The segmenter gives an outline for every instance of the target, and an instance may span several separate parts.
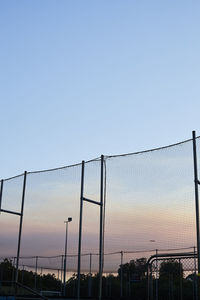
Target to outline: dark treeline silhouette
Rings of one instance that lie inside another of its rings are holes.
[[[147,263],[146,258],[139,258],[141,259],[132,260],[120,266],[116,275],[110,274],[102,278],[102,294],[103,298],[112,299],[119,299],[122,295],[124,299],[145,300],[147,299],[147,288],[148,284],[147,275]],[[183,266],[180,261],[172,260],[167,260],[159,264],[157,270],[159,274],[156,281],[156,273],[155,264],[149,282],[151,287],[152,295],[152,299],[156,299],[156,291],[159,295],[159,300],[170,300],[179,299],[186,300],[195,299],[195,274],[190,274],[184,277]],[[61,281],[56,278],[54,274],[47,274],[39,275],[34,272],[25,270],[19,270],[19,282],[28,287],[34,289],[36,288],[38,292],[43,291],[56,291],[60,292],[63,288]],[[99,280],[99,275],[86,274],[81,274],[81,297],[89,297],[98,298]],[[13,266],[11,260],[5,259],[0,265],[0,281],[10,281],[14,279],[15,268]],[[75,273],[66,283],[66,297],[76,297],[77,277]],[[2,283],[0,290],[2,295],[10,292],[4,288]],[[18,292],[20,293],[20,288]]]
[[[18,281],[24,285],[32,289],[36,288],[37,286],[37,290],[50,290],[54,291],[59,290],[61,284],[60,280],[56,279],[55,275],[53,274],[45,274],[41,275],[37,274],[34,272],[20,269],[18,273]],[[8,259],[4,259],[4,261],[0,263],[0,281],[4,283],[8,281],[14,281],[16,269],[17,268],[13,267],[12,261]],[[5,293],[4,292],[4,289],[2,284],[1,289],[1,294]]]

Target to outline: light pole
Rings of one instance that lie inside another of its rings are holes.
[[[67,252],[67,246],[68,230],[68,223],[72,221],[72,218],[70,217],[69,216],[67,221],[64,221],[64,222],[66,225],[66,229],[65,242],[65,246],[64,261],[64,275],[63,279],[64,285],[64,297],[66,293],[66,268]]]

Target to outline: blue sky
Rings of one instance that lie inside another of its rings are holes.
[[[7,1],[1,0],[0,5],[0,109],[1,149],[0,162],[2,179],[28,170],[45,169],[74,163],[104,154],[114,154],[137,151],[168,144],[189,138],[193,129],[200,133],[199,125],[200,107],[200,87],[199,83],[200,75],[200,5],[199,1],[120,1],[116,0],[102,1],[53,1],[49,0]]]

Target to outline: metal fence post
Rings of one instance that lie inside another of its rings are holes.
[[[123,297],[123,251],[120,252],[121,256],[121,265],[120,272],[121,270],[120,275],[120,297]]]
[[[64,296],[66,296],[66,274],[67,258],[67,244],[68,238],[67,240],[68,232],[68,221],[64,222],[66,223],[66,230],[65,243],[65,247],[64,262],[64,275],[63,273],[64,277]]]
[[[198,272],[198,276],[200,276],[200,238],[199,233],[200,235],[199,228],[199,199],[198,186],[199,182],[198,177],[197,158],[196,143],[196,132],[194,131],[192,132],[193,138],[193,151],[194,169],[194,173],[195,191],[195,195],[196,219],[196,224],[197,242],[197,254]]]
[[[61,255],[61,295],[63,292],[63,281],[62,283],[63,277],[63,255]]]
[[[22,276],[21,281],[23,285],[24,282],[24,264],[23,267],[22,272]]]
[[[153,300],[153,273],[152,275],[153,271],[153,267],[152,266],[153,262],[151,262],[150,267],[150,299]]]
[[[147,300],[150,300],[150,271],[149,262],[147,262]]]
[[[196,267],[196,256],[195,258],[196,254],[195,256],[196,252],[196,248],[194,246],[194,275],[193,279],[194,283],[194,296],[195,300],[198,300],[197,285],[197,277],[196,270],[197,272]]]
[[[91,292],[92,278],[92,253],[90,253],[89,258],[90,258],[89,263],[89,272],[88,287],[88,297],[91,297]]]
[[[23,217],[24,205],[25,195],[26,185],[27,171],[25,171],[24,174],[24,180],[23,184],[22,199],[21,206],[20,223],[19,227],[18,244],[17,254],[16,267],[15,281],[17,284],[18,280],[18,273],[19,265],[20,253],[21,241],[22,229]]]
[[[181,259],[179,259],[179,269],[180,283],[180,300],[184,299],[183,298],[183,293],[182,278],[182,272],[181,263]]]
[[[57,279],[59,282],[60,279],[60,275],[59,277],[60,271],[58,268],[57,273]]]
[[[78,252],[78,263],[77,274],[78,278],[77,291],[77,299],[79,300],[80,298],[80,278],[81,260],[81,250],[82,232],[82,224],[83,206],[83,201],[84,183],[84,173],[85,163],[86,162],[82,161],[81,179],[81,185],[80,202],[80,210],[79,227],[79,235]]]
[[[90,260],[89,265],[90,263],[89,270],[90,275],[92,275],[92,253],[90,253]]]
[[[37,275],[38,261],[38,256],[36,256],[35,269],[35,280],[34,287],[36,291],[37,283]]]
[[[103,217],[104,219],[103,212],[103,208],[104,190],[104,157],[105,156],[101,155],[101,166],[100,185],[100,225],[99,244],[99,300],[101,300],[102,296],[102,281],[103,263]]]
[[[158,300],[158,256],[157,258],[158,253],[158,249],[156,249],[156,300]]]
[[[0,188],[0,215],[1,213],[1,206],[2,202],[3,188],[3,184],[4,182],[2,178]]]
[[[12,274],[12,278],[11,281],[12,279],[12,284],[13,284],[15,276],[15,269],[16,257],[13,258],[13,263]]]
[[[40,274],[40,287],[41,289],[42,285],[43,277],[42,279],[43,273],[43,267],[41,267]]]
[[[200,275],[200,245],[199,228],[199,193],[198,186],[199,182],[198,177],[197,158],[196,141],[196,132],[194,131],[192,132],[193,142],[193,150],[194,168],[194,175],[195,191],[195,195],[196,213],[196,223],[197,241],[197,255],[198,271],[198,275]]]

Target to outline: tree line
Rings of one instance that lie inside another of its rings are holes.
[[[147,300],[147,287],[148,283],[147,276],[147,262],[146,258],[139,258],[141,259],[131,260],[131,261],[119,266],[117,274],[104,275],[102,279],[102,294],[103,298],[114,299],[119,299],[122,294],[123,298],[138,300]],[[153,295],[155,295],[156,289],[159,294],[159,299],[164,300],[179,299],[188,300],[193,298],[195,294],[195,274],[190,274],[184,277],[183,265],[179,261],[171,259],[164,261],[157,266],[155,264],[150,281],[151,289],[153,289]],[[58,291],[62,292],[63,286],[62,282],[53,274],[37,274],[34,272],[20,269],[18,274],[19,282],[26,286],[39,291]],[[81,274],[81,292],[80,290],[81,297],[98,297],[99,275],[97,274]],[[4,259],[4,261],[0,263],[0,279],[2,283],[0,287],[1,294],[9,292],[4,287],[4,281],[10,281],[14,278],[15,268],[10,259]],[[66,297],[75,297],[77,289],[77,275],[73,274],[66,283]],[[157,272],[155,267],[158,267]]]

